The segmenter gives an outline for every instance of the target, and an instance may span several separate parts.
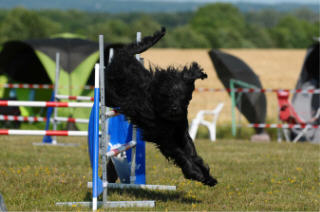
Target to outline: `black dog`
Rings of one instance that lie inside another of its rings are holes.
[[[106,70],[106,105],[110,107],[118,107],[120,113],[124,114],[131,122],[142,130],[142,136],[144,140],[155,143],[162,153],[167,159],[171,160],[182,169],[185,178],[199,181],[206,185],[213,186],[218,182],[210,175],[209,168],[197,154],[194,144],[188,132],[188,123],[187,116],[189,103],[192,98],[192,94],[195,80],[207,78],[207,76],[196,62],[189,67],[185,67],[180,71],[171,66],[166,70],[159,68],[151,68],[148,70],[135,58],[135,54],[141,53],[152,46],[166,34],[164,27],[161,31],[157,32],[152,36],[143,38],[141,43],[133,43],[116,50],[112,59]]]

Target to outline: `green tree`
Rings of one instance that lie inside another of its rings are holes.
[[[51,20],[59,23],[63,23],[61,27],[61,32],[70,32],[78,34],[87,35],[87,31],[88,27],[89,27],[96,24],[105,22],[110,19],[110,15],[106,14],[96,13],[90,13],[82,11],[74,10],[42,10],[36,12],[41,16]]]
[[[130,30],[131,32],[130,37],[134,37],[136,36],[136,32],[141,32],[142,34],[142,36],[147,36],[151,35],[156,31],[161,29],[161,25],[157,22],[153,20],[152,16],[148,15],[144,15],[130,24]]]
[[[292,15],[289,15],[282,18],[276,26],[270,30],[271,36],[274,41],[276,46],[282,48],[305,48],[312,44],[312,37],[319,37],[319,23],[311,23],[304,20],[300,20]]]
[[[130,37],[129,36],[131,30],[127,24],[120,20],[109,20],[103,23],[99,23],[88,27],[88,38],[92,40],[98,41],[98,35],[100,34],[104,35],[104,38],[107,43],[126,43],[131,41]]]
[[[298,9],[292,12],[292,15],[296,17],[301,20],[304,20],[309,22],[314,23],[319,20],[320,17],[319,16],[320,14],[310,10],[306,8],[301,8],[299,9]]]
[[[191,27],[187,25],[179,27],[175,28],[172,32],[171,29],[164,38],[162,43],[160,43],[159,47],[181,48],[210,48],[210,45],[206,38],[202,35],[191,29]]]
[[[272,9],[265,9],[267,10],[257,11],[250,11],[244,14],[245,18],[247,24],[258,26],[264,28],[271,28],[275,26],[283,16],[283,13],[280,12]]]
[[[247,30],[245,33],[245,35],[246,39],[250,41],[252,44],[254,48],[270,48],[275,47],[274,44],[274,42],[271,37],[269,31],[265,28],[258,25],[252,24],[248,24],[246,28]]]
[[[203,35],[210,43],[211,47],[216,48],[226,47],[228,48],[241,47],[245,47],[252,46],[249,41],[246,40],[243,35],[246,30],[245,27],[246,26],[244,17],[236,7],[230,4],[220,3],[213,4],[209,4],[205,6],[200,8],[196,11],[194,16],[191,20],[191,27],[199,33]]]
[[[0,38],[2,42],[9,40],[22,40],[34,38],[40,38],[49,37],[51,33],[55,33],[59,30],[60,26],[59,24],[39,16],[36,12],[27,10],[23,8],[16,8],[11,10],[8,14],[4,19],[0,26]]]

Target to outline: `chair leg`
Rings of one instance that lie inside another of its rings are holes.
[[[283,129],[284,135],[286,139],[287,142],[290,142],[289,134],[289,130],[287,129]]]
[[[191,125],[189,132],[190,136],[194,142],[194,140],[195,140],[199,125],[199,122],[197,121],[193,121],[191,124]]]
[[[297,142],[304,134],[306,134],[306,133],[308,129],[307,127],[305,128],[297,135],[293,141],[294,143],[298,143]]]
[[[281,129],[279,128],[277,128],[277,139],[278,143],[281,143],[282,141]]]
[[[213,124],[208,127],[209,131],[210,137],[211,142],[215,142],[216,140],[216,126],[217,125]]]

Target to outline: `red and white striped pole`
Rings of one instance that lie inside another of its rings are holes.
[[[0,120],[3,121],[10,121],[27,122],[45,122],[47,119],[44,117],[34,117],[22,116],[6,115],[0,115]]]
[[[70,107],[87,108],[91,108],[93,105],[93,103],[89,103],[71,102],[62,102],[44,101],[18,101],[4,100],[0,100],[0,106],[17,106],[36,107]]]
[[[302,128],[300,129],[309,128],[316,128],[314,129],[320,128],[320,125],[303,124],[260,124],[254,123],[256,124],[251,124],[247,125],[250,127],[259,128],[290,128],[288,129],[297,128]]]
[[[17,88],[34,89],[54,89],[54,85],[50,84],[25,84],[17,83],[19,84],[13,83],[7,83],[3,84],[0,84],[0,88]],[[78,89],[93,90],[94,88],[94,86],[86,85],[84,86],[71,86],[71,88]],[[68,86],[59,86],[59,88],[65,88]]]
[[[106,153],[106,155],[108,158],[118,155],[118,154],[127,150],[136,146],[136,141],[132,140],[134,141],[131,141],[125,144],[123,144],[119,147],[112,149]]]
[[[26,88],[35,89],[53,89],[54,87],[53,85],[47,84],[17,84],[8,83],[4,84],[0,84],[0,88],[24,88],[28,89]]]
[[[5,115],[0,115],[0,121],[10,121],[29,122],[46,122],[48,118],[44,117],[33,117],[23,116]],[[56,117],[55,120],[57,120],[59,122],[63,122],[78,123],[82,123],[86,124],[90,122],[89,121],[88,119],[77,118],[63,117]],[[118,112],[113,110],[114,111],[110,111],[106,112],[106,116],[109,118],[110,117],[117,116],[118,114]],[[53,120],[54,119],[50,120],[53,121]]]
[[[46,122],[47,120],[47,118],[45,117],[34,117],[22,116],[4,115],[0,115],[0,121],[10,121],[27,122]],[[57,117],[54,119],[60,122],[78,123],[89,123],[89,120],[87,119],[64,117]],[[52,119],[51,121],[53,121]]]
[[[48,136],[88,136],[88,132],[86,131],[68,131],[50,130],[18,130],[4,129],[0,129],[0,135],[23,135],[38,136],[36,135],[45,136],[45,135]]]
[[[284,91],[291,93],[303,93],[316,94],[320,94],[320,89],[269,89],[251,88],[236,88],[235,87],[234,92],[239,93],[273,93],[271,92],[275,93],[279,92]],[[200,92],[231,92],[231,89],[229,88],[226,89],[222,88],[196,88],[195,91]]]
[[[237,88],[236,87],[235,92],[249,93],[258,92],[262,93],[286,91],[290,93],[309,93],[320,94],[320,89],[267,89],[269,88],[264,89],[260,89],[242,88]],[[0,84],[0,88],[24,88],[29,89],[27,88],[38,89],[54,89],[54,85],[46,84],[20,84],[6,83],[4,84]],[[196,88],[195,91],[200,92],[231,92],[231,89],[219,88],[203,88],[199,87],[201,88]],[[95,86],[86,85],[84,86],[71,86],[71,88],[79,88],[87,90],[93,90]],[[59,88],[64,88],[67,86],[59,86]]]
[[[76,96],[60,95],[56,95],[55,97],[58,99],[70,100],[85,101],[94,101],[94,97],[84,96]]]

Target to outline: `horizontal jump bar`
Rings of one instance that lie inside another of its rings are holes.
[[[288,129],[297,128],[303,128],[301,129],[308,128],[320,128],[320,125],[303,124],[248,124],[248,127],[263,128],[290,128]]]
[[[4,129],[0,129],[0,135],[36,135],[45,136],[43,135],[52,136],[88,136],[88,131],[71,131],[53,130],[16,130]]]
[[[120,147],[112,149],[108,152],[106,154],[107,157],[110,157],[118,155],[118,154],[127,150],[131,148],[136,146],[136,141],[131,141],[127,143],[120,146]]]
[[[19,106],[38,107],[74,107],[89,108],[93,106],[93,103],[87,103],[69,102],[62,102],[44,101],[16,101],[4,100],[0,100],[0,106]]]
[[[139,184],[132,184],[114,183],[104,183],[103,186],[106,187],[116,189],[140,189],[157,190],[172,190],[172,191],[176,190],[176,186],[162,185],[157,185]],[[87,185],[88,188],[92,188],[92,182],[88,182]]]
[[[58,99],[73,100],[88,101],[94,101],[94,97],[84,96],[76,96],[60,95],[56,95],[55,97]]]
[[[107,202],[98,201],[97,203],[99,208],[103,206],[109,208],[113,208],[132,207],[146,207],[150,208],[155,207],[155,201],[105,201]],[[77,206],[92,207],[92,202],[57,202],[56,205],[59,206]]]

